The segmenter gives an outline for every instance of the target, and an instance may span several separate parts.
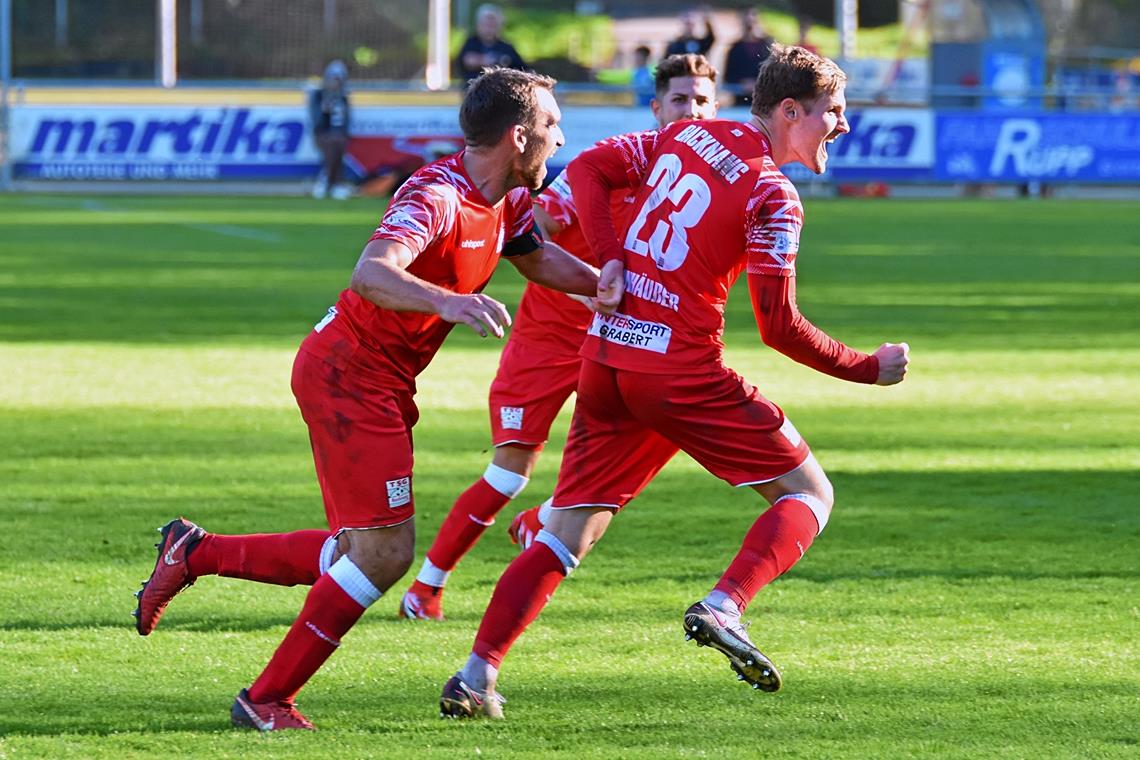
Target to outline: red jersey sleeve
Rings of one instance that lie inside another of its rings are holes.
[[[537,198],[536,203],[540,207],[563,228],[568,227],[576,221],[577,214],[566,170],[562,170],[557,176]]]
[[[848,381],[872,384],[878,379],[879,365],[876,357],[850,348],[829,336],[806,319],[798,310],[795,295],[795,280],[794,276],[757,274],[749,272],[748,279],[754,310],[763,341],[769,346],[799,363],[826,374]]]
[[[460,203],[456,189],[450,185],[436,184],[421,184],[409,181],[397,192],[370,240],[389,239],[403,243],[416,257],[433,241],[449,232],[455,225],[459,210]]]
[[[566,171],[569,182],[574,189],[574,198],[584,235],[601,263],[624,258],[624,249],[617,233],[613,218],[610,199],[612,190],[622,187],[633,187],[641,181],[658,144],[660,131],[649,131],[623,135],[608,139],[583,152],[569,164]]]
[[[505,239],[501,247],[501,254],[506,257],[522,255],[529,253],[541,247],[543,241],[534,217],[532,200],[528,189],[519,187],[510,191],[506,197],[507,211]]]
[[[781,176],[773,181],[762,174],[747,205],[746,246],[747,270],[749,274],[765,274],[789,277],[795,275],[795,264],[803,222],[803,211],[797,191],[790,181]]]

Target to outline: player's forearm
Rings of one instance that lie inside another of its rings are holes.
[[[611,260],[624,260],[624,253],[614,223],[610,201],[611,191],[623,183],[628,184],[618,156],[614,155],[612,146],[600,145],[585,151],[567,166],[567,178],[574,192],[574,199],[583,233],[602,265]]]
[[[551,241],[544,241],[543,247],[529,254],[509,259],[525,278],[542,286],[568,293],[586,296],[594,296],[597,288],[598,274],[596,269],[582,261]]]
[[[351,279],[350,288],[364,298],[382,308],[397,311],[409,311],[438,314],[445,300],[451,292],[416,277],[393,263],[384,260],[370,259],[359,263]]]
[[[755,312],[762,339],[769,346],[797,362],[823,373],[847,381],[871,384],[878,380],[879,366],[876,357],[851,348],[831,337],[814,325],[799,312],[795,301],[794,278],[768,275],[749,275],[749,283]]]

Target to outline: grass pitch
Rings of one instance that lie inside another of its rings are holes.
[[[1136,757],[1140,708],[1137,481],[1140,452],[1140,239],[1134,203],[809,201],[800,265],[800,307],[823,328],[865,350],[885,340],[911,342],[913,373],[901,387],[853,386],[815,374],[761,346],[744,292],[736,293],[728,311],[729,361],[785,408],[832,477],[838,496],[832,522],[803,562],[759,596],[750,610],[752,636],[785,672],[786,690],[770,696],[737,684],[723,657],[682,642],[681,613],[713,583],[761,506],[752,491],[734,491],[681,456],[633,504],[511,653],[502,676],[508,720],[502,724],[446,722],[435,717],[439,688],[464,659],[497,575],[513,554],[501,521],[458,569],[448,590],[446,625],[412,625],[394,617],[403,582],[372,609],[300,697],[319,733],[260,736],[228,728],[231,698],[257,675],[300,607],[304,592],[207,577],[175,602],[155,634],[143,640],[132,629],[133,592],[152,567],[154,527],[181,513],[218,532],[285,531],[324,524],[305,433],[287,387],[293,351],[343,286],[381,208],[363,200],[338,205],[304,200],[0,196],[0,758],[166,756],[231,757],[750,757]],[[421,553],[453,500],[488,461],[485,395],[500,345],[458,328],[422,381],[416,444]],[[519,507],[546,498],[555,475],[568,412]],[[522,285],[506,264],[489,292],[514,305]]]

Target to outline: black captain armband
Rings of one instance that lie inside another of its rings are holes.
[[[501,254],[504,257],[513,257],[528,254],[542,247],[544,241],[536,225],[532,225],[532,227],[525,233],[506,242],[503,247]]]

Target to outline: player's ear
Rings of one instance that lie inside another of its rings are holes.
[[[651,111],[656,122],[660,123],[660,117],[661,105],[656,97],[653,97],[650,102]]]
[[[796,121],[802,108],[798,102],[792,98],[786,98],[779,104],[779,111],[788,121]]]
[[[511,127],[510,133],[513,145],[519,154],[524,153],[527,145],[528,135],[527,129],[523,125],[516,124]]]

